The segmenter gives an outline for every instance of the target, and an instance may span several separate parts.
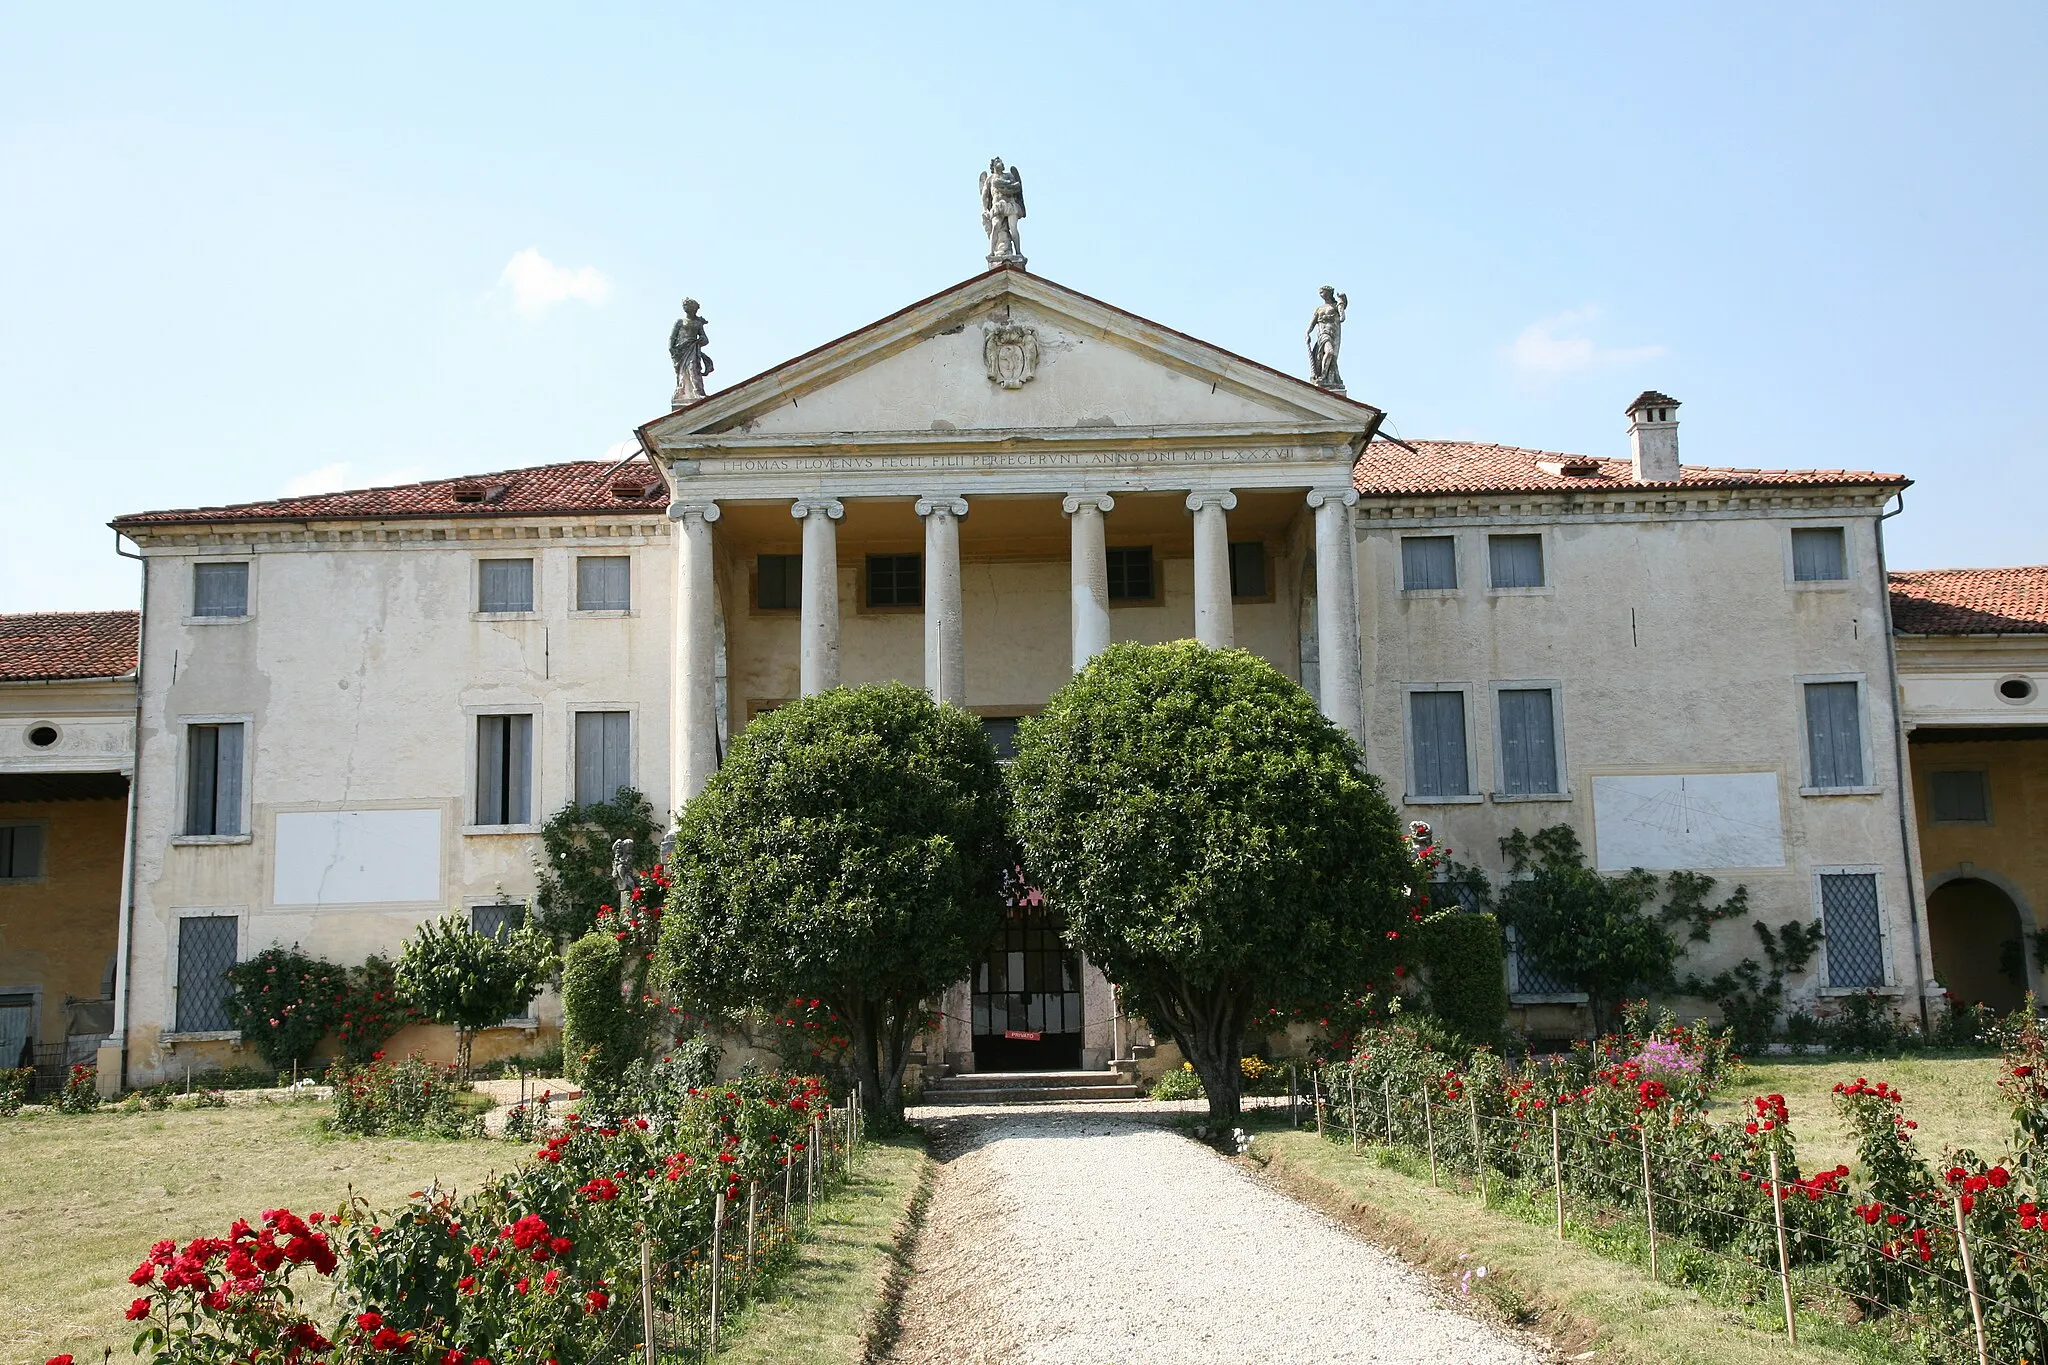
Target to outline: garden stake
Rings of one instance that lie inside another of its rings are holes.
[[[1290,1126],[1299,1129],[1298,1104],[1298,1088],[1297,1073],[1290,1064],[1289,1073],[1289,1094]]]
[[[785,1154],[782,1205],[785,1222],[789,1220],[792,1197],[793,1168],[786,1152]]]
[[[1319,1138],[1323,1137],[1325,1128],[1324,1103],[1320,1083],[1320,1069],[1311,1074],[1314,1093],[1314,1110],[1317,1134]]]
[[[1349,1073],[1349,1096],[1350,1144],[1354,1152],[1359,1145],[1357,1087],[1357,1073],[1354,1064]]]
[[[1438,1183],[1436,1152],[1434,1141],[1432,1112],[1426,1082],[1422,1085],[1422,1103],[1425,1126],[1425,1133],[1430,1169],[1431,1184],[1434,1188]]]
[[[1556,1208],[1556,1230],[1558,1239],[1563,1241],[1565,1234],[1564,1199],[1561,1169],[1561,1148],[1560,1129],[1561,1123],[1558,1110],[1553,1103],[1551,1111],[1553,1174]]]
[[[759,1181],[753,1180],[749,1182],[748,1193],[746,1247],[742,1273],[751,1280],[753,1274],[756,1251],[756,1222]]]
[[[1989,1359],[1982,1306],[1967,1238],[1962,1198],[1959,1194],[1954,1202],[1958,1240],[1973,1317],[1979,1365],[1989,1365]]]
[[[1793,1301],[1789,1277],[1789,1261],[1783,1212],[1782,1188],[1779,1182],[1779,1165],[1777,1153],[1774,1148],[1770,1155],[1770,1168],[1773,1209],[1776,1232],[1781,1287],[1789,1344],[1797,1344]]]
[[[714,1210],[714,1224],[712,1236],[708,1355],[715,1355],[718,1347],[722,1227],[725,1220],[725,1193],[721,1189],[715,1193]]]
[[[1479,1193],[1483,1208],[1487,1203],[1487,1193],[1484,1163],[1483,1140],[1477,1108],[1477,1091],[1468,1083],[1466,1092],[1470,1103],[1471,1124],[1474,1143],[1475,1166]]]
[[[643,1322],[644,1365],[659,1365],[652,1279],[653,1268],[651,1239],[643,1223],[640,1228],[641,1236],[641,1268],[642,1272],[641,1307]]]
[[[808,1217],[812,1210],[814,1199],[814,1185],[816,1149],[820,1124],[814,1115],[810,1125],[810,1141],[807,1145],[806,1154],[806,1212]]]
[[[1649,1260],[1649,1272],[1653,1280],[1657,1278],[1657,1243],[1654,1216],[1649,1149],[1646,1123],[1639,1125],[1641,1145],[1646,1224],[1648,1236]]]
[[[1386,1121],[1387,1145],[1390,1149],[1395,1145],[1394,1112],[1392,1108],[1391,1085],[1390,1076],[1383,1084],[1383,1099]]]

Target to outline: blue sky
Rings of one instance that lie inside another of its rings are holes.
[[[974,175],[992,154],[1019,164],[1028,184],[1024,240],[1034,271],[1297,374],[1315,286],[1332,282],[1352,297],[1343,368],[1353,394],[1390,410],[1393,432],[1625,455],[1625,402],[1648,386],[1682,398],[1688,463],[1873,468],[1918,479],[1887,535],[1894,568],[2048,561],[2044,207],[2048,6],[1782,5],[1103,6],[1020,6],[493,6],[205,7],[0,5],[0,611],[132,605],[136,578],[103,524],[115,514],[598,456],[667,405],[666,330],[685,291],[704,301],[720,381],[737,380],[982,269]]]

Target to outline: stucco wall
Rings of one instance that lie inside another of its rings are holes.
[[[0,994],[39,989],[41,996],[35,1041],[43,1046],[63,1042],[68,1028],[67,999],[100,1000],[108,997],[118,926],[127,801],[116,799],[0,803],[0,822],[34,822],[44,828],[44,877],[31,882],[0,882]],[[14,1058],[0,1058],[0,1066],[14,1066]]]
[[[2040,728],[2039,737],[1909,744],[1923,873],[1929,890],[1931,924],[1942,982],[1966,999],[1987,995],[1981,986],[1998,975],[1996,953],[2004,934],[1948,933],[1944,891],[1965,882],[1989,883],[2016,911],[2018,931],[2031,935],[2041,931],[2040,915],[2048,912],[2048,727]],[[1979,824],[1937,823],[1930,787],[1934,772],[1975,769],[1986,774],[1989,796],[1989,821]],[[2040,990],[2042,973],[2033,965],[2031,940],[2025,957],[2030,987]]]

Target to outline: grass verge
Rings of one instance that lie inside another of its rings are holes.
[[[1802,1167],[1809,1170],[1856,1160],[1849,1134],[1833,1110],[1832,1086],[1859,1076],[1888,1082],[1904,1092],[1906,1117],[1916,1122],[1920,1150],[1933,1161],[1948,1147],[1966,1147],[1991,1157],[2004,1150],[2012,1137],[2011,1105],[1999,1096],[1996,1084],[2003,1065],[1997,1056],[1846,1057],[1766,1058],[1749,1062],[1715,1097],[1717,1111],[1745,1104],[1752,1095],[1779,1093],[1787,1098]]]
[[[0,1244],[7,1252],[8,1272],[0,1282],[0,1359],[40,1361],[66,1350],[82,1361],[99,1361],[104,1347],[126,1361],[133,1333],[122,1314],[135,1293],[126,1278],[158,1238],[224,1234],[232,1219],[272,1207],[335,1208],[354,1190],[377,1204],[392,1204],[436,1177],[465,1191],[525,1156],[525,1147],[496,1142],[333,1137],[318,1127],[326,1105],[299,1102],[240,1105],[227,1109],[66,1116],[31,1111],[0,1121]]]
[[[1454,1280],[1482,1264],[1488,1276],[1471,1281],[1472,1291],[1504,1319],[1550,1338],[1562,1358],[1637,1365],[1871,1365],[1908,1359],[1876,1335],[1802,1317],[1800,1346],[1758,1326],[1747,1311],[1711,1302],[1695,1291],[1651,1280],[1643,1271],[1571,1241],[1560,1242],[1551,1228],[1481,1207],[1470,1194],[1438,1189],[1398,1168],[1403,1161],[1369,1148],[1361,1155],[1309,1133],[1284,1129],[1259,1132],[1252,1152],[1276,1186],[1423,1268]],[[1749,1308],[1767,1319],[1772,1305],[1760,1301]]]
[[[885,1350],[894,1330],[894,1314],[907,1268],[907,1256],[934,1173],[921,1138],[914,1135],[877,1141],[865,1148],[851,1180],[817,1208],[808,1236],[797,1246],[793,1266],[779,1276],[766,1298],[745,1308],[722,1333],[720,1360],[731,1365],[857,1365]]]

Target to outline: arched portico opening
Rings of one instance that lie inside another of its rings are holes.
[[[2002,1012],[2019,1008],[2028,987],[2033,943],[2018,906],[2007,892],[1988,880],[1967,876],[1946,880],[1928,894],[1927,911],[1936,976],[1955,999],[1967,1003],[1982,1002]]]

